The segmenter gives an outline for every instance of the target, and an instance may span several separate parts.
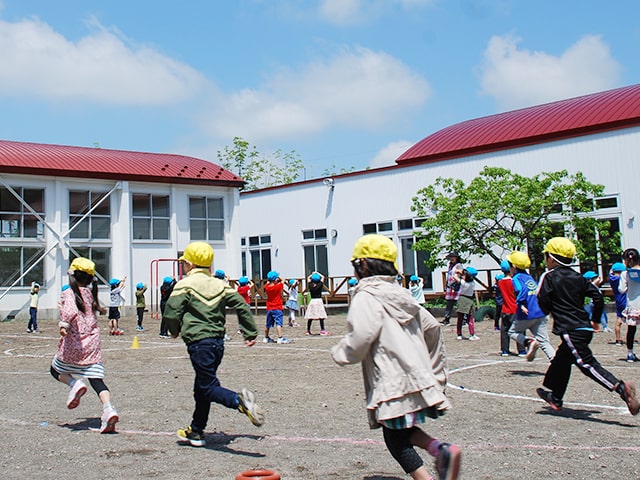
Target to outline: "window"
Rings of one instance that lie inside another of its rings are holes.
[[[254,282],[260,281],[261,279],[266,278],[267,273],[272,269],[271,264],[271,235],[266,234],[248,237],[248,246],[246,237],[241,238],[241,245],[243,249],[241,254],[242,268],[243,275],[250,276]],[[247,265],[247,259],[249,259],[250,265]],[[251,272],[247,271],[250,266]]]
[[[83,191],[69,191],[69,212],[70,238],[79,239],[109,239],[111,227],[110,203],[106,193]],[[87,215],[90,210],[92,212]]]
[[[34,210],[35,212],[44,216],[44,189],[33,189],[18,187],[11,187],[19,197],[18,199],[8,188],[0,187],[0,238],[29,238],[44,239],[44,224],[20,201],[22,200]]]
[[[111,277],[110,260],[110,248],[100,247],[102,248],[94,247],[74,247],[74,250],[79,254],[77,255],[70,250],[70,256],[69,263],[79,256],[87,258],[93,261],[95,265],[96,274],[101,276],[108,281]]]
[[[320,272],[328,276],[329,275],[328,268],[327,235],[327,229],[302,230],[305,276],[315,271]]]
[[[154,240],[169,240],[170,219],[169,196],[165,195],[132,194],[133,239]]]
[[[190,233],[192,241],[198,240],[207,241],[224,241],[224,221],[223,198],[195,197],[189,197],[190,219]]]
[[[432,272],[426,267],[425,262],[429,257],[429,253],[424,251],[416,251],[412,248],[415,241],[413,237],[400,238],[401,248],[403,274],[407,279],[412,275],[417,275],[423,279],[423,287],[426,289],[432,289],[433,287]]]
[[[11,286],[21,275],[28,270],[28,273],[16,284],[20,286],[29,286],[34,280],[43,286],[44,276],[42,257],[45,251],[44,247],[26,247],[14,246],[12,247],[0,247],[0,286],[5,287]]]
[[[386,222],[382,222],[366,224],[363,224],[363,234],[379,233],[386,232],[393,232],[393,224],[390,220]]]

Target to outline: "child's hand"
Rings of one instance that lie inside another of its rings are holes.
[[[67,334],[67,329],[64,327],[60,327],[59,332],[62,337],[65,337]]]

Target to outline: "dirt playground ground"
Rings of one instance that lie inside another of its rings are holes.
[[[199,478],[232,480],[240,472],[260,467],[277,471],[283,480],[355,479],[360,480],[397,480],[407,478],[386,450],[380,431],[367,428],[360,366],[339,367],[330,359],[329,350],[345,332],[345,315],[331,315],[326,324],[333,336],[305,336],[303,327],[284,329],[293,342],[288,345],[258,345],[247,349],[235,333],[236,317],[228,316],[231,337],[219,373],[223,385],[235,390],[245,386],[253,390],[267,417],[262,428],[253,427],[245,416],[217,405],[212,406],[204,449],[178,443],[174,431],[189,424],[193,406],[192,393],[193,372],[182,340],[158,338],[158,321],[145,318],[145,332],[136,332],[133,318],[123,319],[124,337],[102,336],[107,374],[106,381],[121,417],[117,434],[102,435],[93,430],[99,426],[100,404],[91,388],[76,410],[66,410],[67,387],[54,381],[47,371],[59,340],[55,322],[41,322],[41,334],[27,334],[25,322],[0,322],[0,391],[0,474],[1,478],[78,480],[115,478],[190,479]],[[608,479],[623,480],[640,479],[640,416],[633,418],[617,395],[612,394],[574,370],[562,413],[551,412],[535,395],[548,363],[541,351],[531,364],[515,356],[499,357],[499,334],[490,322],[478,323],[479,342],[457,341],[454,328],[444,327],[451,371],[448,392],[454,408],[441,419],[427,423],[426,429],[438,438],[458,444],[463,450],[461,479],[533,479],[560,478],[582,480]],[[613,346],[613,334],[597,333],[592,345],[597,358],[618,377],[640,384],[640,365],[625,363],[626,348]],[[420,452],[433,475],[433,459]],[[101,326],[104,334],[107,320],[101,316]],[[264,316],[257,316],[259,328],[264,324]],[[139,348],[131,348],[137,333]]]

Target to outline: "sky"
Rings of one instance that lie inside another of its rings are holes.
[[[217,152],[232,144],[234,136],[243,138],[269,159],[277,151],[298,153],[305,166],[304,179],[318,178],[327,170],[375,168],[392,164],[406,149],[423,138],[455,123],[511,110],[640,83],[640,3],[636,0],[535,0],[186,0],[179,2],[164,0],[0,0],[0,139],[5,140],[188,155],[219,163]]]

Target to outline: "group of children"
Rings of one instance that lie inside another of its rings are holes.
[[[362,236],[355,244],[351,260],[355,278],[347,321],[347,334],[330,350],[334,361],[341,365],[362,363],[370,428],[381,428],[386,447],[407,474],[418,480],[431,478],[414,447],[418,446],[433,456],[439,480],[454,480],[460,477],[461,448],[432,437],[419,427],[429,420],[441,417],[451,406],[445,392],[448,370],[442,330],[439,323],[408,290],[397,284],[396,245],[385,236],[375,234]],[[514,292],[499,288],[504,299],[510,295],[515,298],[516,312],[508,332],[511,338],[526,347],[528,359],[532,359],[539,345],[551,359],[543,384],[536,392],[552,409],[561,411],[573,364],[586,375],[610,391],[618,393],[633,416],[640,410],[634,385],[617,378],[596,361],[589,346],[604,306],[603,295],[596,285],[571,268],[576,246],[567,238],[557,237],[547,241],[544,251],[547,270],[537,284],[527,272],[531,260],[524,252],[514,252],[508,257],[509,271],[502,280],[509,278]],[[256,403],[254,394],[244,387],[239,393],[222,387],[216,373],[224,354],[225,317],[227,308],[235,310],[246,347],[255,345],[258,333],[247,299],[248,278],[241,279],[237,290],[209,272],[214,250],[205,242],[194,242],[188,246],[180,259],[186,276],[176,283],[163,308],[163,318],[172,337],[181,336],[186,345],[195,374],[194,391],[195,407],[190,425],[177,431],[178,438],[194,446],[203,446],[211,403],[217,403],[245,414],[254,425],[262,426],[265,416]],[[94,263],[87,259],[77,257],[69,268],[69,289],[62,293],[60,313],[60,344],[51,366],[51,375],[69,386],[67,408],[76,408],[88,388],[81,378],[87,378],[103,405],[100,432],[113,432],[119,419],[105,384],[96,313],[104,310],[98,300]],[[640,313],[640,267],[640,255],[636,249],[627,249],[622,256],[627,268],[619,274],[618,292],[627,293],[627,308],[622,312],[628,327],[627,341],[632,340]],[[265,338],[269,338],[269,329],[275,327],[281,339],[283,282],[273,270],[267,277],[265,291],[269,292]],[[472,290],[465,288],[478,273],[471,266],[452,273],[451,281],[459,283],[458,313],[464,311]],[[553,333],[561,338],[561,343],[552,355],[547,352],[546,315],[553,317]],[[314,271],[307,280],[309,284],[320,284],[309,292],[322,305],[322,276]],[[584,309],[584,298],[591,298],[593,307],[592,319]],[[290,301],[297,297],[297,284],[289,281]],[[322,320],[323,307],[312,312],[315,318]],[[532,330],[532,338],[524,334],[525,330]]]

